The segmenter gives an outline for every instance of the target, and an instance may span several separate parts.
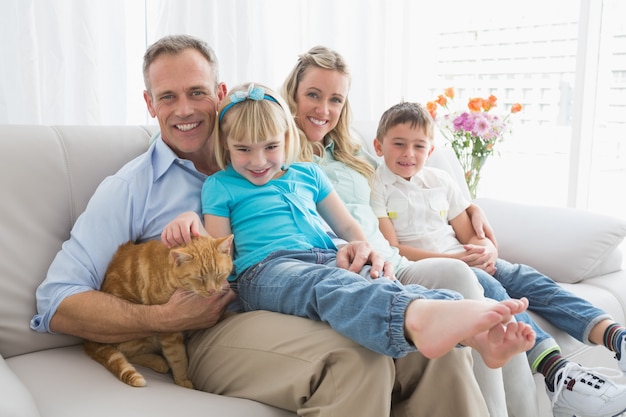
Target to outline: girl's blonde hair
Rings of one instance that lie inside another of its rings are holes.
[[[216,122],[215,155],[220,168],[224,169],[231,162],[226,141],[228,137],[237,142],[252,143],[262,142],[281,133],[285,133],[285,167],[298,160],[301,152],[302,141],[295,123],[284,100],[275,92],[266,86],[258,84],[247,83],[234,87],[220,105]]]
[[[293,116],[297,113],[297,107],[296,96],[298,87],[305,73],[310,67],[314,67],[336,71],[345,76],[351,81],[351,76],[347,64],[342,56],[337,52],[324,46],[315,46],[305,53],[301,55],[282,86],[282,95],[286,101]],[[367,159],[359,155],[362,150],[362,144],[353,138],[350,130],[351,120],[351,108],[347,96],[339,116],[337,126],[327,134],[334,143],[334,158],[363,175],[369,180],[374,172],[374,168]],[[301,156],[302,160],[311,160],[315,150],[312,146],[323,146],[319,143],[313,144],[307,140]],[[323,156],[323,149],[319,149],[319,154]],[[304,133],[300,133],[306,140]]]

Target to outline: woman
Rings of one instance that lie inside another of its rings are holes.
[[[400,256],[398,250],[390,245],[379,231],[377,218],[369,206],[369,180],[375,168],[375,161],[363,151],[361,143],[353,138],[350,132],[350,109],[348,95],[350,84],[350,72],[341,54],[322,46],[318,46],[301,55],[283,85],[282,94],[288,104],[297,124],[310,145],[305,151],[304,158],[315,160],[327,174],[339,195],[367,235],[370,242],[393,266],[400,281],[404,283],[416,283],[432,288],[448,288],[459,292],[467,298],[484,298],[475,278],[470,276],[471,269],[463,262],[451,259],[432,259],[416,262],[411,262]],[[511,416],[536,415],[536,409],[527,405],[536,403],[534,382],[524,355],[518,355],[503,369],[504,375],[511,373],[511,377],[505,378],[506,391],[515,393],[508,399]],[[475,361],[474,371],[492,416],[507,416],[507,406],[504,396],[501,371],[488,369],[480,359]],[[394,406],[412,410],[419,408],[430,398],[437,402],[437,396],[418,396],[419,390],[406,389],[394,393]],[[494,239],[490,226],[480,208],[473,204],[468,210],[478,234]],[[399,380],[410,380],[411,375],[404,375],[414,368],[409,363],[421,355],[413,354],[395,362]]]

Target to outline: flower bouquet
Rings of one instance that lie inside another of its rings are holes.
[[[426,106],[430,114],[445,138],[454,151],[463,169],[472,200],[476,197],[476,193],[480,177],[480,172],[488,157],[494,153],[494,147],[496,143],[503,140],[506,133],[510,133],[509,116],[522,110],[522,105],[518,103],[512,105],[505,117],[489,112],[496,107],[497,99],[493,94],[486,98],[470,98],[465,111],[455,111],[448,106],[455,96],[454,88],[448,88],[434,100],[429,102]],[[441,108],[447,110],[446,114],[441,115],[436,112]]]

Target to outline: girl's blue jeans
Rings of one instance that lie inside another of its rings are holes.
[[[529,310],[534,312],[558,328],[563,330],[581,342],[591,344],[588,338],[591,331],[596,324],[603,320],[611,317],[601,309],[595,307],[590,303],[566,290],[551,279],[528,265],[520,264],[512,264],[499,258],[496,263],[497,270],[494,277],[479,268],[472,268],[484,290],[485,297],[500,301],[510,297],[515,298],[527,297],[529,301]],[[537,334],[535,346],[526,353],[534,372],[538,361],[544,352],[558,348],[556,341],[547,333],[525,312],[516,316],[518,321],[529,324]]]
[[[462,299],[460,294],[450,290],[430,290],[418,285],[405,285],[385,278],[373,279],[369,277],[370,268],[366,267],[358,274],[336,267],[336,250],[313,249],[308,251],[277,251],[259,263],[250,267],[238,277],[236,288],[245,311],[266,310],[299,316],[326,322],[339,333],[376,352],[397,358],[417,349],[405,338],[404,317],[409,303],[417,299]]]

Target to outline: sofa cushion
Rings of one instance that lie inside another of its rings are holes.
[[[0,207],[0,216],[3,220],[0,244],[0,294],[4,295],[0,308],[0,354],[7,358],[20,354],[53,347],[79,343],[78,339],[62,335],[40,334],[30,330],[29,323],[36,310],[35,290],[44,277],[53,258],[69,235],[69,231],[97,186],[105,176],[112,174],[124,164],[147,148],[150,132],[142,127],[65,126],[61,127],[11,125],[2,127],[0,135],[0,191],[3,201]]]
[[[0,416],[41,417],[36,404],[31,394],[17,376],[13,372],[2,357],[0,355],[0,392],[3,399],[0,403]]]
[[[576,209],[530,205],[480,198],[475,201],[486,213],[494,229],[498,243],[499,256],[511,262],[530,265],[558,282],[567,283],[576,283],[591,277],[599,276],[620,270],[622,266],[622,257],[619,247],[626,235],[626,221],[607,216]]]
[[[8,364],[20,378],[32,394],[42,413],[47,417],[99,417],[122,416],[174,416],[178,415],[201,416],[260,417],[294,417],[295,414],[259,403],[254,401],[212,394],[175,385],[170,374],[159,374],[146,368],[136,367],[147,379],[147,386],[139,388],[129,386],[120,381],[101,365],[84,354],[81,346],[70,346],[16,356],[7,360]]]

